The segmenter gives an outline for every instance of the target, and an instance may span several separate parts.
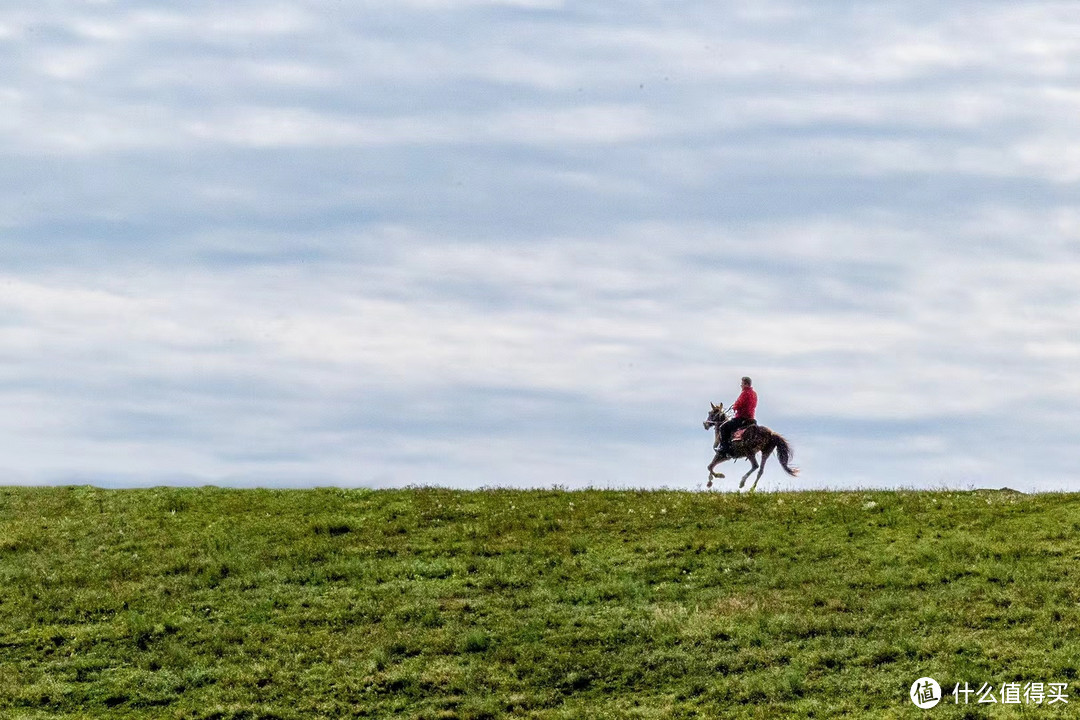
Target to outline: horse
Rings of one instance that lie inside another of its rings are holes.
[[[714,472],[714,466],[726,460],[742,457],[750,460],[752,467],[742,478],[739,487],[743,488],[748,477],[757,469],[758,473],[750,489],[754,490],[763,473],[765,463],[775,448],[780,463],[785,471],[792,476],[797,476],[799,468],[788,465],[792,452],[790,446],[782,436],[763,426],[753,424],[735,432],[731,439],[732,450],[730,456],[717,449],[714,458],[708,467],[709,477],[707,487],[712,488],[713,478],[724,478],[724,474]],[[705,429],[714,428],[714,450],[720,445],[720,425],[728,419],[721,402],[720,406],[710,403],[712,408],[703,424]],[[762,453],[760,468],[756,458],[758,452]]]

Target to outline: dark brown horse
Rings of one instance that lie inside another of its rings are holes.
[[[755,424],[735,432],[731,439],[732,451],[730,455],[717,450],[713,459],[708,467],[709,475],[708,487],[712,488],[713,478],[724,478],[724,474],[713,472],[714,466],[726,460],[742,457],[750,460],[752,467],[742,478],[739,487],[741,489],[750,475],[757,469],[757,476],[750,490],[754,490],[763,473],[765,462],[775,448],[780,463],[785,471],[792,476],[798,475],[798,468],[788,465],[792,452],[786,440],[780,435],[763,426]],[[728,419],[722,404],[718,406],[712,403],[712,408],[703,424],[705,429],[714,428],[714,449],[720,445],[720,425]],[[758,452],[762,453],[760,467],[756,458]]]

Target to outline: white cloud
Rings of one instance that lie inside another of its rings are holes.
[[[335,117],[298,108],[246,108],[233,111],[228,117],[210,120],[197,120],[184,124],[186,133],[199,140],[266,148],[277,147],[326,147],[371,146],[401,144],[423,145],[449,143],[501,143],[552,146],[559,143],[615,143],[641,139],[656,132],[647,118],[635,107],[595,106],[560,109],[545,108],[487,115],[442,117],[437,119],[418,116],[367,119],[363,118]]]

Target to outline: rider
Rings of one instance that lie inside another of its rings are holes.
[[[735,414],[734,418],[723,423],[720,427],[721,442],[716,450],[731,455],[731,436],[737,430],[751,425],[756,424],[755,415],[757,403],[757,393],[752,387],[752,381],[750,377],[742,377],[741,382],[741,393],[731,407]]]

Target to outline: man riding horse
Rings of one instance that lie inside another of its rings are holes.
[[[714,428],[714,457],[708,467],[709,475],[708,487],[712,487],[714,478],[723,478],[724,474],[713,471],[716,465],[727,460],[743,457],[751,461],[752,467],[742,478],[739,487],[743,487],[749,476],[757,470],[757,474],[751,490],[755,488],[762,475],[765,464],[772,452],[776,451],[780,464],[789,475],[796,476],[799,470],[789,465],[791,448],[783,437],[769,429],[756,423],[755,417],[757,398],[750,377],[742,377],[740,396],[730,408],[735,411],[735,417],[730,420],[722,405],[713,404],[704,424],[705,429]],[[762,455],[760,465],[757,459],[758,452]]]

